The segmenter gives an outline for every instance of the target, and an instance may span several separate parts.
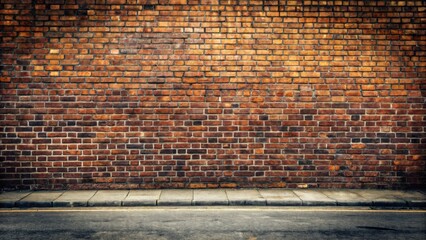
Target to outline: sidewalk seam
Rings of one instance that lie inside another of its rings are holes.
[[[89,204],[90,200],[95,197],[99,190],[95,190],[97,191],[93,194],[93,196],[89,198],[86,202],[86,206],[89,207],[90,207]]]
[[[158,197],[158,199],[156,199],[156,206],[159,206],[159,202],[161,198],[162,194],[163,196],[163,191],[161,188],[160,193]]]
[[[125,195],[123,199],[121,199],[120,204],[120,206],[124,206],[124,202],[129,195],[131,190],[128,190],[126,196]]]
[[[304,206],[304,202],[302,198],[297,194],[295,194],[297,193],[293,190],[290,191],[301,201],[301,206]]]

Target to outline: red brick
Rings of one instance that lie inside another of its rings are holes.
[[[420,1],[403,1],[366,3],[362,1],[320,1],[302,4],[298,1],[286,1],[284,5],[275,1],[247,1],[243,3],[222,1],[154,0],[103,0],[90,2],[90,10],[80,10],[78,4],[35,4],[37,19],[17,1],[9,1],[0,12],[3,25],[1,36],[2,68],[0,75],[0,128],[2,133],[0,151],[2,188],[66,189],[99,188],[134,188],[297,187],[400,188],[425,186],[424,160],[422,156],[424,129],[424,89],[422,85],[426,64],[419,51],[425,42],[418,33],[422,28],[421,12],[425,10]]]

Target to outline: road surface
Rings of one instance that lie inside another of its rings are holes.
[[[56,239],[192,239],[246,239],[250,240],[265,239],[391,239],[426,239],[426,211],[373,210],[356,208],[351,209],[343,208],[297,208],[249,207],[177,207],[163,208],[155,207],[153,208],[87,208],[8,210],[0,210],[0,239],[39,239],[43,240]]]

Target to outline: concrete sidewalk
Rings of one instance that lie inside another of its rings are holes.
[[[63,191],[4,192],[0,194],[0,208],[58,207],[94,207],[117,206],[195,206],[233,205],[280,206],[360,206],[383,207],[403,207],[426,208],[426,193],[422,191],[367,190],[341,189],[202,189],[180,189],[167,189],[163,190],[97,190]]]

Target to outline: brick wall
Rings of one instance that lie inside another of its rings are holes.
[[[201,0],[0,0],[1,49],[0,106],[0,189],[30,188],[34,189],[135,188],[296,187],[397,188],[425,186],[426,138],[425,130],[426,68],[426,2],[411,1]]]

